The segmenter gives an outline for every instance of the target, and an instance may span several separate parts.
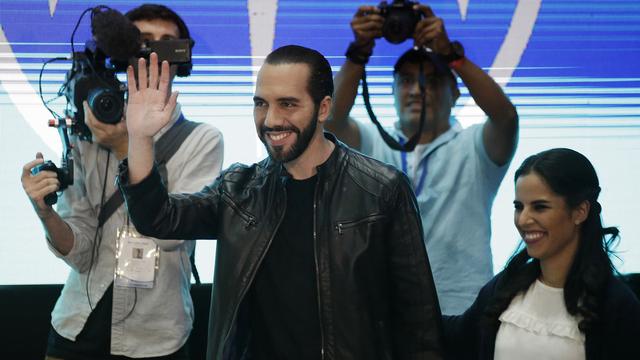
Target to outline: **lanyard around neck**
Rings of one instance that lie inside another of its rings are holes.
[[[429,155],[421,161],[422,165],[422,172],[419,179],[417,184],[415,185],[414,190],[416,197],[420,194],[423,188],[427,173],[427,163],[428,163],[427,159]],[[410,179],[411,177],[408,172],[407,157],[407,153],[403,151],[401,154],[402,170]],[[404,145],[405,142],[403,138],[399,136],[398,139],[400,144]]]

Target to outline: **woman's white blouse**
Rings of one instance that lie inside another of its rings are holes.
[[[523,360],[537,360],[541,359],[552,360],[585,360],[585,338],[578,328],[578,318],[573,316],[568,313],[565,306],[562,288],[554,288],[536,280],[524,294],[518,294],[499,318],[501,323],[496,337],[494,357],[495,360],[510,360],[514,359]]]

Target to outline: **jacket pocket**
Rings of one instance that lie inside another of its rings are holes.
[[[345,232],[343,231],[365,224],[373,223],[386,218],[386,215],[380,214],[372,214],[374,215],[369,215],[360,219],[355,220],[351,221],[339,221],[335,224],[334,229],[339,233],[337,234],[341,235]]]
[[[226,192],[222,192],[222,198],[225,203],[242,219],[245,224],[245,228],[246,230],[257,225],[257,222],[254,216],[249,213],[236,204],[232,199]]]

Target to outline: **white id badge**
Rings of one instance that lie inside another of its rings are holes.
[[[119,230],[116,241],[116,263],[114,284],[121,287],[144,288],[153,288],[156,272],[158,267],[159,253],[159,246],[151,239],[144,237],[136,232],[132,227],[125,226]]]

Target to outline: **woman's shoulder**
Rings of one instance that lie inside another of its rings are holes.
[[[495,293],[498,289],[498,288],[503,286],[507,280],[506,278],[507,276],[505,270],[503,270],[497,274],[488,282],[484,285],[481,291],[483,291],[483,290],[487,293],[491,293],[491,294]]]
[[[640,302],[628,286],[617,277],[611,276],[607,284],[606,290],[604,294],[604,301],[601,316],[602,323],[606,332],[614,334],[625,334],[620,336],[626,337],[632,334],[633,337],[640,336]]]
[[[640,301],[628,285],[615,276],[611,276],[606,287],[605,306],[616,311],[632,311],[636,314],[640,314]]]
[[[476,304],[480,308],[484,309],[484,308],[491,300],[498,291],[504,284],[505,278],[504,271],[497,274],[482,287],[478,293],[476,299]]]
[[[595,332],[591,334],[591,340],[596,339],[596,343],[600,341],[607,354],[607,358],[616,359],[639,359],[640,351],[637,346],[637,340],[640,339],[640,301],[626,284],[614,275],[608,281],[604,297],[603,311],[601,314],[601,324]]]

